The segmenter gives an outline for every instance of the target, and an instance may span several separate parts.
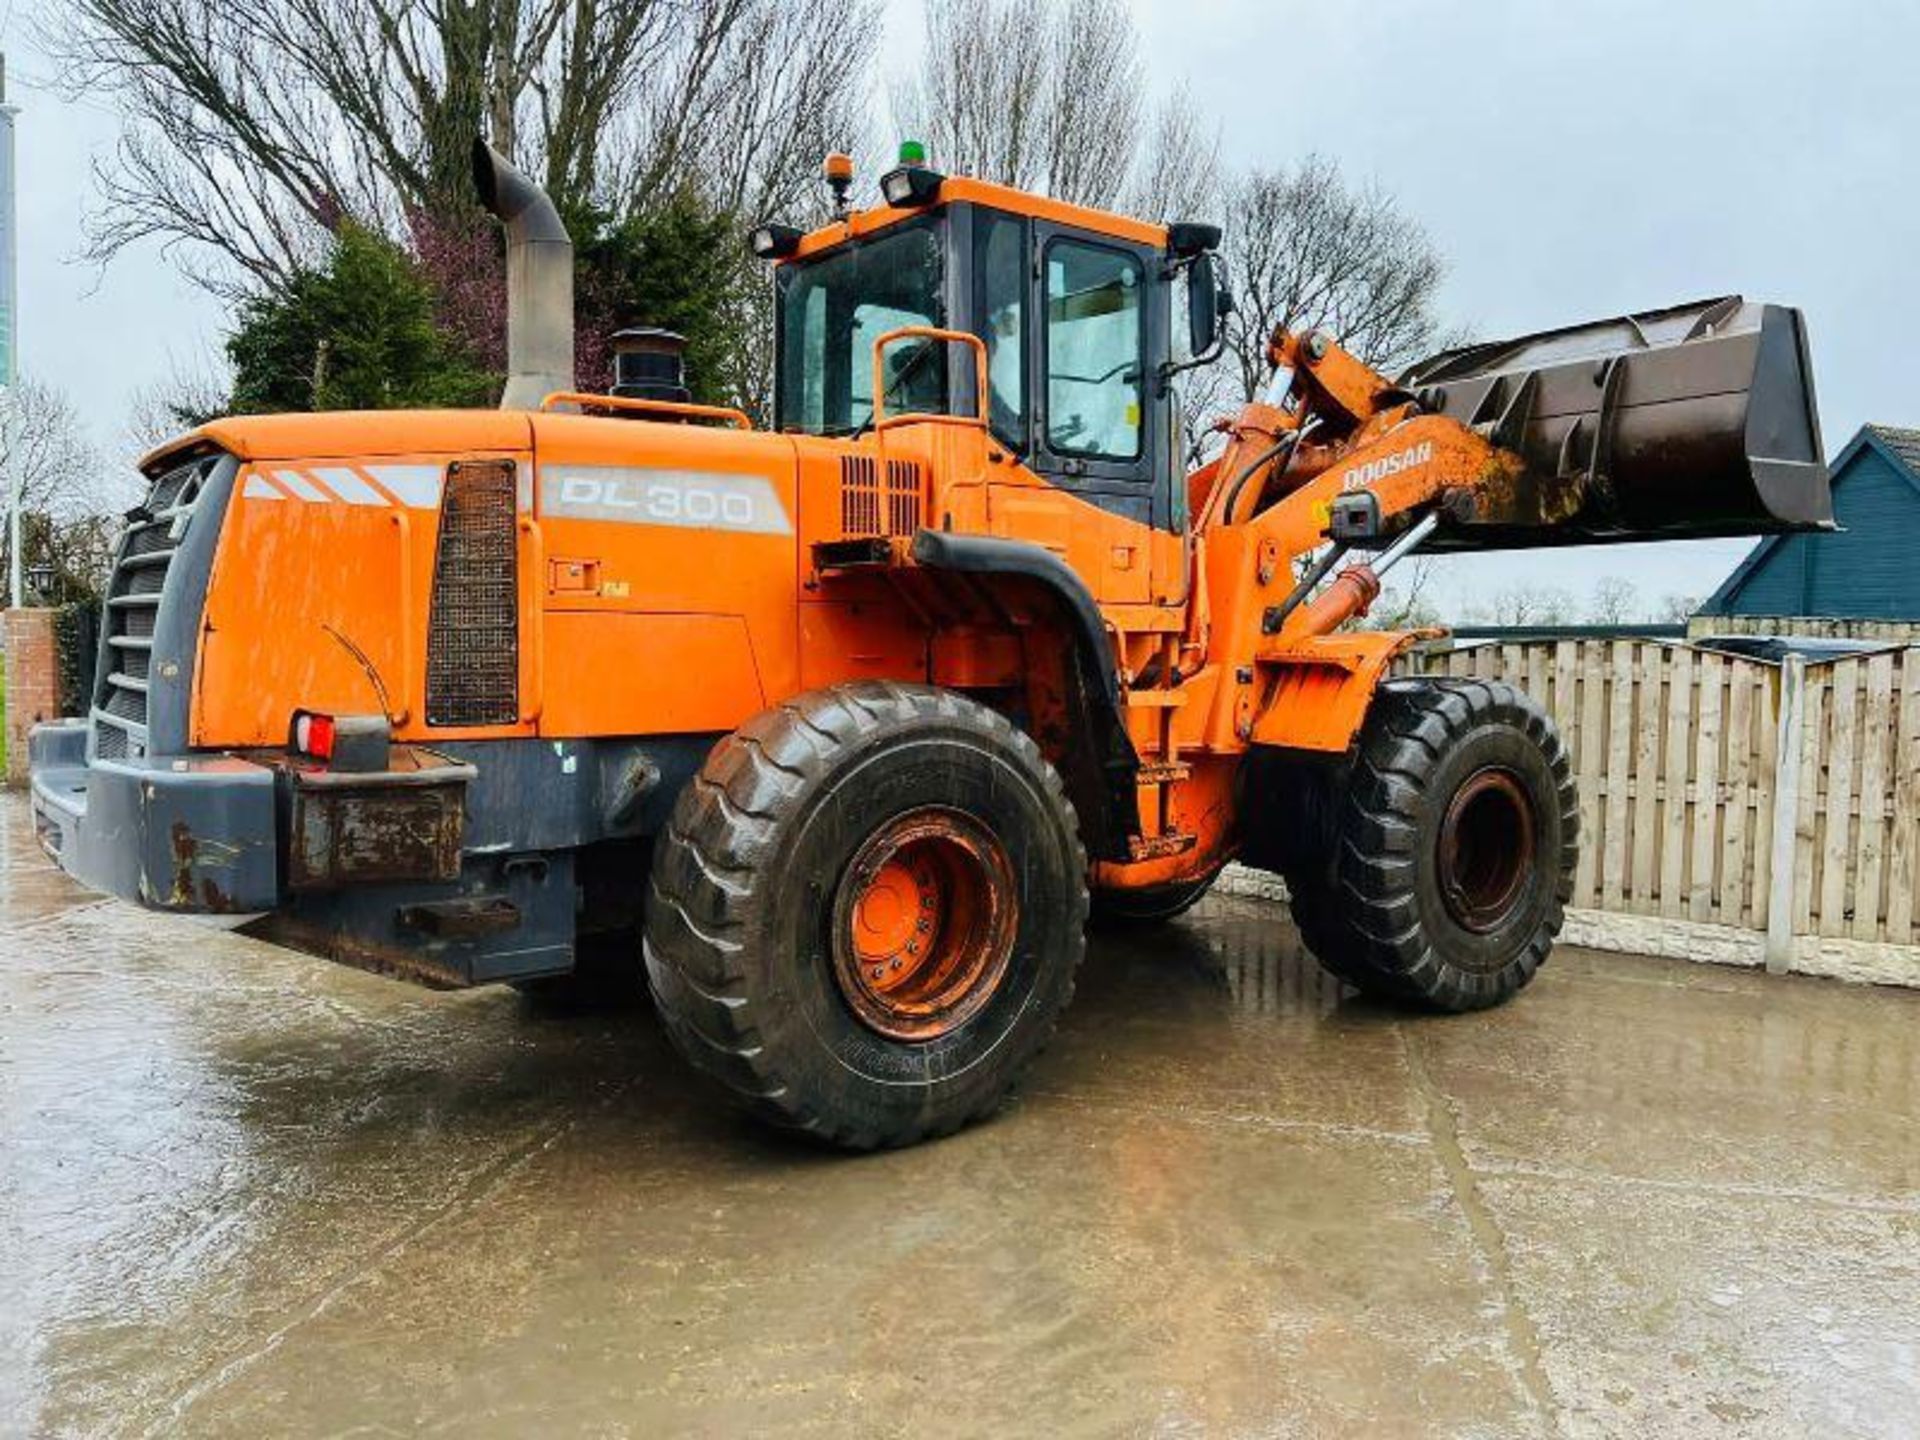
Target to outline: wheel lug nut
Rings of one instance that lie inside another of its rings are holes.
[[[885,972],[882,967],[876,966],[871,972],[871,978],[875,980],[882,979]]]

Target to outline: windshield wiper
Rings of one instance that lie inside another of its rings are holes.
[[[911,377],[926,358],[933,353],[935,343],[929,336],[914,337],[919,347],[911,359],[904,363],[896,375],[884,386],[879,400],[870,409],[868,414],[854,430],[850,438],[856,442],[871,428],[882,403],[893,396],[896,390]]]

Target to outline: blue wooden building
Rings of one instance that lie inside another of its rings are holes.
[[[1719,617],[1800,617],[1863,621],[1920,622],[1920,431],[1871,424],[1861,429],[1832,462],[1833,502],[1838,532],[1784,535],[1764,538],[1697,612],[1694,629]]]

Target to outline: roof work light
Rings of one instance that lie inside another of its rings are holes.
[[[927,205],[937,199],[944,176],[926,166],[926,149],[919,140],[902,140],[898,154],[898,165],[881,178],[882,195],[888,204],[896,208],[910,208]]]

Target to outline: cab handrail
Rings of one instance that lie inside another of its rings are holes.
[[[724,421],[739,429],[750,430],[754,428],[751,418],[739,408],[668,400],[566,391],[556,391],[545,396],[539,407],[541,412],[550,412],[565,404],[587,408],[649,413],[698,419]]]
[[[874,340],[872,350],[873,382],[873,405],[871,427],[876,432],[905,423],[929,423],[959,425],[986,429],[989,423],[988,354],[984,341],[973,333],[928,326],[905,326],[883,333]],[[894,415],[885,415],[884,355],[887,348],[900,341],[915,338],[946,343],[959,343],[969,346],[974,353],[979,411],[974,415],[909,411]]]

